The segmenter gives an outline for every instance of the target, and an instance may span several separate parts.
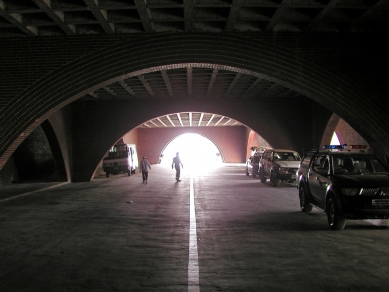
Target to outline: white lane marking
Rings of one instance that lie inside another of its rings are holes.
[[[189,248],[189,252],[188,275],[188,292],[200,292],[199,283],[199,277],[198,254],[197,241],[196,220],[194,200],[193,175],[191,173],[190,178],[190,229]]]
[[[0,203],[3,202],[11,200],[25,196],[38,192],[39,192],[54,188],[61,186],[65,184],[67,184],[70,182],[66,182],[62,183],[52,186],[37,190],[36,190],[22,194],[10,197],[3,199],[0,200]]]

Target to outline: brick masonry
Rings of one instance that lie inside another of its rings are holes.
[[[385,87],[388,75],[385,65],[388,58],[383,38],[373,34],[326,34],[318,35],[291,33],[276,34],[225,34],[221,35],[203,34],[168,34],[140,37],[118,36],[89,36],[42,38],[26,38],[8,39],[0,44],[0,72],[2,76],[0,87],[0,169],[24,139],[38,126],[64,107],[71,104],[87,92],[136,72],[149,72],[155,68],[168,68],[169,64],[203,63],[212,64],[222,64],[239,71],[282,83],[306,95],[316,102],[309,106],[309,101],[285,101],[284,109],[277,111],[271,101],[242,101],[231,111],[227,105],[236,101],[219,101],[222,109],[203,105],[197,106],[208,112],[224,112],[236,119],[241,118],[275,147],[290,146],[301,149],[318,145],[333,111],[343,119],[382,155],[389,155],[389,130],[386,110],[388,101]],[[105,125],[80,130],[72,119],[71,140],[72,154],[70,166],[73,170],[75,180],[85,180],[89,175],[81,175],[75,155],[90,158],[88,153],[98,153],[106,151],[106,146],[115,142],[111,140],[101,144],[92,139],[108,137],[98,133],[109,131],[112,122],[108,116]],[[77,143],[89,140],[90,145],[98,144],[96,152]],[[178,107],[183,111],[195,108],[197,101]],[[107,136],[113,139],[124,132],[122,128]],[[261,114],[247,115],[254,105]],[[92,158],[91,164],[97,165],[99,158]],[[160,115],[167,114],[165,106]],[[260,109],[264,106],[269,106],[269,110]],[[83,107],[85,116],[89,109]],[[160,112],[157,108],[149,112]]]

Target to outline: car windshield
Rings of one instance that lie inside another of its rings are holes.
[[[301,159],[298,153],[296,152],[274,152],[274,159],[277,160],[294,161],[300,161]]]
[[[357,155],[359,154],[351,155],[343,155],[339,154],[339,155],[334,154],[332,157],[333,163],[333,170],[334,174],[359,174],[380,173],[384,172],[387,173],[387,169],[385,167],[375,156],[371,155]]]

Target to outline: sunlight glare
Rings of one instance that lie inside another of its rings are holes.
[[[187,167],[193,171],[198,171],[207,169],[215,166],[220,164],[222,160],[219,150],[213,142],[199,134],[188,133],[179,136],[170,142],[162,152],[163,156],[160,163],[168,167],[171,167],[172,161],[178,151],[185,170]]]
[[[337,135],[334,131],[331,142],[330,144],[333,145],[340,145],[340,143]]]

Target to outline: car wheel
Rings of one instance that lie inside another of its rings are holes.
[[[248,168],[246,168],[246,176],[249,176]]]
[[[264,175],[263,169],[260,169],[259,174],[259,176],[261,183],[266,183],[266,177]]]
[[[131,177],[131,170],[129,170],[127,172],[129,177],[130,175]]]
[[[309,200],[306,192],[304,187],[302,185],[299,190],[300,205],[301,211],[307,213],[311,212],[312,208],[312,206],[309,202]]]
[[[109,172],[106,172],[106,177],[109,178]]]
[[[271,174],[270,179],[272,186],[277,187],[280,185],[280,180],[276,178],[276,175],[274,171],[272,171]]]
[[[333,196],[332,196],[328,199],[327,206],[327,212],[326,210],[329,225],[332,230],[343,230],[345,226],[346,222],[346,218],[344,213],[340,210],[339,209]]]

